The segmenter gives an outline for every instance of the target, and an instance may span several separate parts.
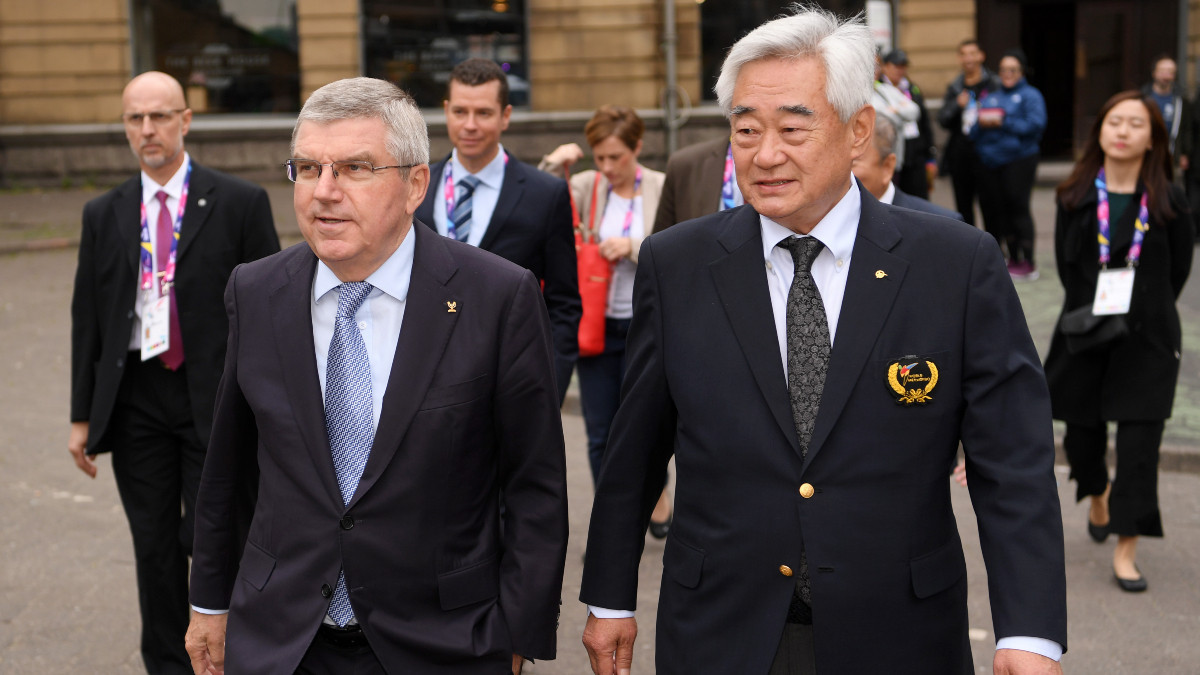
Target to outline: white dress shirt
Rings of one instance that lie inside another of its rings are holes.
[[[185,176],[190,165],[190,158],[185,151],[183,164],[164,185],[159,185],[145,172],[141,171],[142,202],[145,206],[155,275],[156,280],[160,280],[157,256],[157,223],[161,208],[156,195],[161,190],[167,193],[167,206],[173,225],[178,214]],[[141,264],[139,256],[134,319],[129,346],[130,351],[141,351],[141,321],[146,304],[160,297],[157,282],[151,290],[141,290]],[[139,233],[141,225],[139,221]]]
[[[500,145],[496,157],[477,173],[471,174],[460,163],[457,156],[457,149],[453,151],[446,167],[451,169],[456,197],[458,184],[466,175],[473,175],[480,180],[473,193],[471,226],[466,243],[478,247],[488,228],[498,200],[503,182],[506,164],[504,147]],[[429,189],[435,191],[434,210],[434,224],[441,235],[446,236],[448,231],[444,190],[445,168],[436,185],[430,185]]]
[[[381,414],[383,397],[386,390],[403,320],[414,260],[416,228],[414,226],[408,233],[395,252],[373,273],[365,279],[375,287],[354,315],[365,344],[371,371],[373,407],[373,424],[377,431]],[[322,399],[324,401],[328,352],[334,329],[338,303],[338,287],[341,282],[325,263],[318,261],[310,301],[316,362]],[[195,611],[205,614],[225,614],[228,610],[193,607]],[[327,616],[326,623],[333,622]]]
[[[894,183],[889,181],[888,186],[884,194],[879,199],[880,203],[893,204],[896,192],[896,189]]]
[[[807,235],[799,235],[760,214],[764,260],[774,321],[785,377],[787,372],[786,309],[787,297],[796,272],[791,252],[777,245],[786,238],[796,236],[813,236],[825,245],[812,263],[811,274],[824,304],[832,347],[846,287],[846,281],[861,214],[861,197],[857,182],[851,177],[849,190],[843,197]],[[1025,637],[1005,637],[997,642],[996,649],[1017,649],[1033,652],[1057,660],[1061,660],[1062,648],[1058,643],[1041,638]],[[614,610],[589,606],[588,611],[599,618],[627,618],[635,616],[631,610]]]

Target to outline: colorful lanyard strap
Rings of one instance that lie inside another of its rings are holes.
[[[167,295],[175,275],[177,252],[183,218],[188,196],[192,166],[189,161],[183,184],[176,215],[173,225],[173,235],[171,239],[168,260],[162,274],[160,289],[160,295]],[[141,278],[141,290],[150,290],[153,286],[155,258],[148,219],[148,214],[145,202],[140,204],[141,226],[141,251],[140,256]],[[162,241],[157,245],[163,245]]]
[[[1098,225],[1099,261],[1102,268],[1106,268],[1110,260],[1110,213],[1105,171],[1102,167],[1098,173],[1095,183],[1098,195],[1097,215]],[[1140,200],[1139,209],[1132,241],[1126,260],[1130,267],[1135,267],[1139,261],[1145,234],[1148,229],[1148,212],[1147,191],[1143,190]]]
[[[737,206],[734,190],[734,183],[736,179],[732,154],[732,143],[727,148],[723,177],[722,194],[722,210],[730,209]]]
[[[446,160],[444,175],[444,199],[446,210],[446,215],[447,237],[456,239],[456,228],[454,220],[454,211],[456,203],[455,194],[455,186],[453,178],[453,158]],[[507,153],[502,153],[504,165],[507,167],[509,160]]]
[[[629,237],[630,235],[636,199],[643,176],[641,167],[639,165],[635,177],[635,182],[633,194],[629,201],[629,206],[624,218],[622,230],[622,237]],[[611,200],[613,189],[612,183],[610,182],[606,192],[605,212]]]

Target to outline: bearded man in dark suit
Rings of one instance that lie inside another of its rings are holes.
[[[94,479],[97,471],[94,456],[111,451],[113,471],[133,538],[142,626],[141,653],[149,673],[190,673],[182,641],[188,623],[187,572],[192,543],[195,498],[212,422],[215,393],[224,359],[227,325],[221,297],[233,267],[278,252],[279,244],[267,195],[262,188],[194,163],[183,148],[192,117],[180,84],[168,74],[147,71],[127,84],[122,99],[125,133],[142,172],[85,205],[72,308],[72,370],[71,425],[68,448],[77,466]]]

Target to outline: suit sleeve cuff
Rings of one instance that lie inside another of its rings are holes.
[[[996,649],[1013,649],[1031,652],[1041,655],[1056,661],[1060,661],[1064,650],[1058,643],[1048,639],[1022,636],[1014,636],[1000,639],[996,645]]]
[[[587,606],[589,614],[601,619],[610,619],[633,618],[636,612],[629,610],[616,610],[597,607],[589,605]]]
[[[191,605],[191,608],[198,613],[202,614],[211,615],[219,615],[228,613],[230,611],[227,609],[208,609],[195,606],[196,605]]]

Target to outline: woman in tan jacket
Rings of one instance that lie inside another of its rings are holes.
[[[599,108],[584,129],[596,168],[567,176],[581,227],[598,236],[600,252],[612,265],[605,315],[605,342],[603,354],[579,358],[577,364],[581,403],[588,439],[589,460],[594,481],[599,475],[611,425],[619,404],[621,383],[625,370],[625,341],[632,314],[633,285],[641,241],[651,233],[664,179],[663,173],[642,166],[637,160],[643,146],[644,123],[633,109],[624,106],[606,105]],[[557,175],[567,175],[570,167],[585,156],[582,149],[574,143],[561,146],[544,158],[538,168]],[[651,517],[650,533],[658,539],[666,536],[671,517],[670,503],[665,489]]]

